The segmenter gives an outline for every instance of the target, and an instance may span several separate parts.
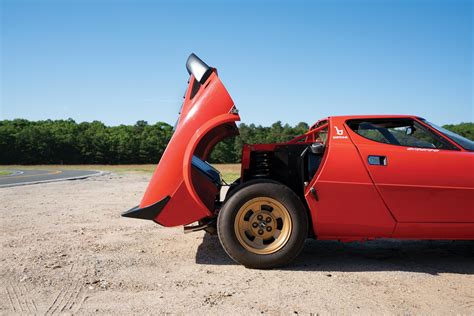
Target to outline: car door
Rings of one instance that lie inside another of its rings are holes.
[[[413,223],[474,223],[474,153],[463,150],[415,119],[406,118],[370,119],[353,120],[347,122],[351,138],[355,144],[368,171],[382,197],[395,218],[398,222]]]

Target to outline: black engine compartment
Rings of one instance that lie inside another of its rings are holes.
[[[243,182],[258,179],[271,179],[285,184],[301,197],[304,197],[305,186],[309,183],[316,173],[321,163],[325,148],[323,144],[317,143],[311,145],[305,144],[297,144],[279,145],[272,151],[252,151],[250,154],[250,168],[243,171]]]

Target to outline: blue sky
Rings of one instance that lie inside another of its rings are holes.
[[[185,67],[186,56],[193,52],[219,70],[219,74],[241,112],[242,122],[268,125],[278,120],[292,124],[304,121],[311,123],[325,116],[347,114],[416,114],[442,124],[473,120],[473,1],[411,1],[405,0],[355,1],[168,1],[43,1],[1,0],[1,119],[26,118],[30,120],[72,118],[78,121],[100,120],[109,125],[132,124],[138,120],[175,122],[188,77]]]

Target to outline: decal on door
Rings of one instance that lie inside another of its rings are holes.
[[[407,148],[407,151],[411,151],[428,152],[437,152],[441,151],[438,149],[422,148],[416,148],[411,147]]]
[[[334,127],[336,131],[336,135],[331,138],[334,139],[348,139],[348,136],[345,136],[344,133],[344,129],[340,129],[336,126],[334,126]]]

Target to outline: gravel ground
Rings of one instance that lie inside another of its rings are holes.
[[[91,313],[138,314],[164,313],[179,314],[386,314],[474,314],[474,242],[404,241],[377,241],[365,243],[344,243],[308,240],[302,254],[293,265],[286,268],[268,271],[248,270],[232,262],[221,248],[217,238],[200,233],[184,235],[181,229],[165,229],[151,222],[120,218],[120,212],[138,204],[149,178],[139,174],[111,175],[91,179],[0,189],[1,251],[0,264],[0,314],[87,314]]]

